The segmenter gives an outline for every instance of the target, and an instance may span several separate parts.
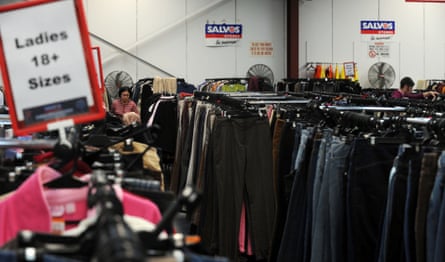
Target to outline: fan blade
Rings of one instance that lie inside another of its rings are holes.
[[[371,68],[371,70],[369,72],[369,76],[372,77],[378,78],[378,71],[375,70],[375,68]]]
[[[115,81],[115,85],[116,89],[119,89],[122,85],[122,80],[121,82],[120,78],[123,72],[121,71],[119,71],[116,75]]]
[[[371,66],[370,71],[376,74],[380,73],[379,72],[379,66],[376,64],[375,64]]]
[[[383,73],[386,77],[394,77],[395,75],[395,73],[392,67],[388,67]]]
[[[383,64],[381,72],[383,75],[388,69],[389,71],[391,67],[387,64]]]
[[[379,79],[378,68],[376,65],[372,65],[368,73],[368,78],[370,82],[370,83],[374,88],[375,86],[375,85]]]
[[[372,78],[370,79],[369,80],[369,81],[371,85],[371,86],[376,87],[376,83],[378,82],[378,78]]]
[[[385,85],[388,89],[389,88],[391,87],[393,83],[393,79],[385,79]]]
[[[385,65],[387,64],[384,63],[380,63],[378,67],[379,67],[379,70],[378,71],[380,75],[382,75],[385,69]]]
[[[384,86],[385,88],[385,77],[384,76],[380,76],[379,79],[379,87],[381,90]]]

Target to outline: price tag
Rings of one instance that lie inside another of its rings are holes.
[[[76,123],[88,122],[103,118],[105,112],[103,106],[87,28],[83,11],[82,0],[41,0],[22,2],[0,7],[0,59],[6,94],[6,100],[10,110],[12,125],[16,134],[20,135],[32,132],[45,131],[55,122],[69,119]]]

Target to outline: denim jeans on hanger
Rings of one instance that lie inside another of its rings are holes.
[[[442,199],[440,210],[439,220],[437,230],[437,235],[435,244],[435,248],[434,261],[437,262],[441,262],[445,261],[445,209],[445,201]]]
[[[331,237],[330,241],[331,253],[331,261],[343,262],[346,258],[345,250],[346,246],[345,225],[345,186],[344,188],[346,171],[348,167],[351,144],[347,143],[344,139],[337,138],[332,141],[331,150],[332,157],[330,160],[326,170],[328,174],[329,194],[329,209]]]
[[[345,140],[337,136],[333,136],[330,143],[326,148],[326,156],[325,167],[321,183],[318,208],[313,211],[316,218],[313,225],[314,233],[312,240],[312,246],[311,261],[316,262],[332,261],[333,262],[341,262],[345,261],[345,236],[344,232],[345,227],[344,218],[345,220],[344,196],[345,192],[344,187],[344,176],[348,166],[350,150],[351,146]]]
[[[439,221],[441,213],[441,205],[442,207],[444,189],[443,186],[445,182],[445,151],[443,151],[440,156],[438,160],[438,164],[437,173],[432,191],[428,208],[426,226],[426,261],[429,262],[435,261],[436,244],[438,233]]]
[[[327,225],[329,217],[325,215],[327,211],[327,191],[325,179],[327,180],[325,170],[326,170],[327,160],[329,156],[328,151],[331,145],[334,130],[327,128],[323,130],[323,137],[320,144],[317,165],[315,173],[313,192],[312,215],[311,249],[311,262],[314,258],[314,251],[316,250],[322,254],[327,254],[329,250],[322,250],[328,246],[321,245],[320,238],[329,237],[323,234],[330,231],[326,228],[320,228],[320,225]]]
[[[407,182],[406,196],[406,200],[404,214],[404,223],[403,227],[404,243],[405,256],[406,262],[416,262],[416,254],[415,231],[415,223],[417,204],[421,166],[423,151],[419,151],[413,150],[411,155],[409,159],[409,166]]]
[[[301,130],[301,134],[295,160],[294,171],[293,169],[294,177],[285,226],[277,261],[301,261],[304,256],[304,243],[305,233],[304,228],[306,224],[305,218],[306,220],[307,188],[307,164],[310,154],[312,146],[312,140],[314,129],[313,127],[308,127]]]
[[[428,205],[434,183],[434,180],[437,173],[437,162],[440,152],[428,152],[423,155],[422,163],[421,172],[419,180],[419,184],[417,204],[416,214],[415,221],[415,226],[416,262],[426,262],[426,222],[428,209]]]
[[[297,155],[296,156],[294,168],[296,176],[297,175],[307,173],[308,166],[307,165],[307,161],[309,157],[308,151],[313,148],[311,146],[314,131],[314,127],[307,127],[301,130],[301,137]]]
[[[291,169],[294,170],[296,169],[297,157],[300,144],[301,136],[302,135],[301,133],[304,128],[304,124],[300,123],[297,123],[295,129],[296,130],[294,140],[294,144],[293,148],[292,155]]]
[[[323,130],[323,134],[320,143],[316,168],[315,173],[313,191],[313,195],[312,210],[313,214],[312,219],[312,225],[314,225],[314,222],[317,218],[316,210],[318,210],[319,202],[320,198],[320,194],[322,183],[325,166],[326,158],[326,152],[330,145],[332,139],[333,131],[332,129],[327,128]],[[314,227],[311,234],[314,235]]]
[[[410,156],[412,148],[408,145],[403,144],[399,146],[399,151],[398,155],[394,161],[394,164],[390,174],[387,197],[384,221],[381,230],[380,244],[378,261],[380,262],[405,261],[404,257],[403,232],[404,212],[406,200],[406,192],[409,169]]]
[[[398,144],[386,144],[380,143],[374,144],[370,144],[368,140],[364,138],[357,138],[353,140],[350,158],[350,164],[348,173],[346,177],[347,181],[346,205],[347,257],[346,261],[353,262],[376,262],[378,255],[378,247],[380,231],[385,209],[385,205],[388,187],[389,174],[398,151]]]
[[[314,136],[314,141],[312,145],[312,149],[310,159],[308,170],[307,189],[307,203],[305,232],[304,243],[304,257],[302,262],[311,262],[312,234],[312,221],[313,213],[312,215],[313,191],[317,161],[319,149],[321,142],[321,131],[317,130]]]

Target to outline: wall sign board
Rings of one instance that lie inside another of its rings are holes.
[[[205,30],[206,46],[218,47],[229,46],[236,44],[242,37],[242,24],[228,24],[222,23],[224,24],[205,24]]]
[[[83,11],[82,0],[36,0],[0,6],[0,66],[5,86],[6,98],[14,131],[18,135],[34,132],[45,131],[54,126],[54,122],[70,120],[74,123],[81,123],[90,122],[104,117],[104,110],[91,48],[85,17]]]

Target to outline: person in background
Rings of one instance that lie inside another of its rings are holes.
[[[445,95],[445,82],[440,82],[432,86],[432,90],[437,91],[438,93],[443,95],[444,93]]]
[[[400,88],[392,93],[391,98],[402,98],[417,99],[421,99],[431,97],[435,98],[439,93],[435,91],[429,91],[417,93],[413,93],[412,91],[414,86],[414,81],[409,77],[405,77],[401,79],[400,84]]]
[[[121,87],[118,92],[119,98],[114,100],[111,106],[111,112],[117,116],[122,119],[123,123],[127,125],[133,122],[140,122],[140,115],[139,110],[135,102],[130,99],[130,87]]]

